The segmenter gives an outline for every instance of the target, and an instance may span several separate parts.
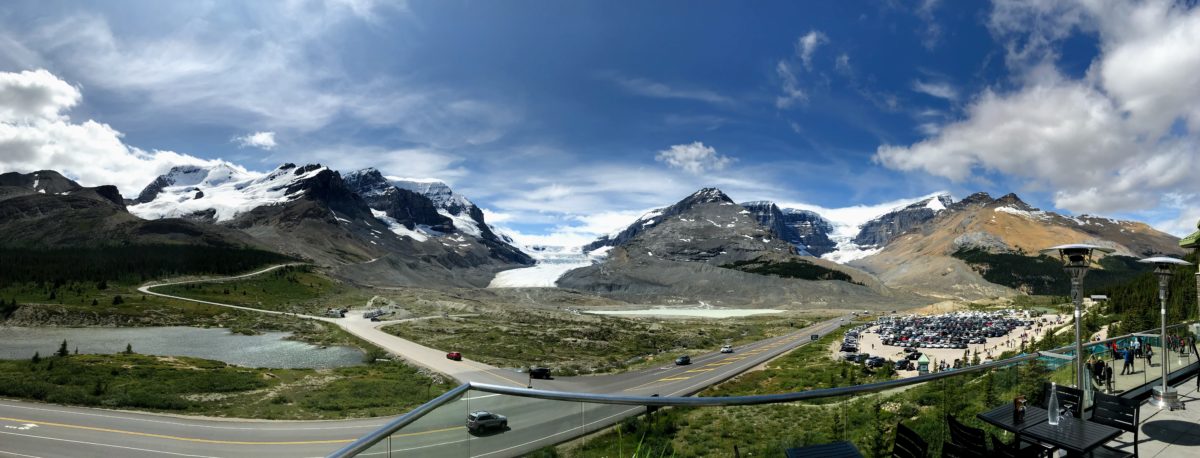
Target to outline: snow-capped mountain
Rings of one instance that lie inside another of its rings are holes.
[[[936,193],[918,199],[875,205],[861,205],[834,209],[800,205],[781,209],[786,214],[814,213],[821,219],[811,224],[824,224],[824,237],[833,245],[832,249],[820,254],[822,258],[843,264],[875,254],[894,237],[930,219],[954,201],[948,194]]]
[[[802,256],[811,256],[818,254],[809,249],[811,242],[820,254],[830,251],[832,245],[827,236],[830,227],[827,221],[812,212],[793,210],[784,213],[775,203],[768,201],[753,201],[739,204],[754,215],[760,224],[770,229],[780,238],[794,245]]]
[[[818,213],[811,211],[788,208],[781,209],[784,224],[792,228],[797,235],[800,244],[804,246],[808,252],[815,256],[822,256],[835,250],[837,244],[829,237],[833,230],[833,224]]]
[[[228,222],[257,207],[281,204],[298,198],[296,185],[329,169],[322,166],[312,166],[298,168],[293,164],[284,164],[268,174],[251,172],[232,164],[222,162],[211,166],[178,166],[156,179],[139,194],[135,204],[129,207],[130,212],[144,219],[183,218],[219,222]]]
[[[378,218],[387,223],[396,234],[422,242],[444,236],[455,239],[459,245],[474,243],[479,243],[496,259],[519,264],[532,264],[535,260],[510,243],[511,239],[501,238],[485,221],[483,212],[465,197],[455,193],[441,181],[425,180],[397,179],[385,176],[377,169],[369,168],[348,173],[345,179],[348,186],[365,199]],[[472,241],[468,241],[462,237],[469,237]]]

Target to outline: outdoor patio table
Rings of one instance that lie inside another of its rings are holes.
[[[1026,415],[1024,420],[1020,423],[1013,423],[1012,413],[1014,406],[1010,403],[1008,403],[979,414],[976,417],[987,423],[1014,434],[1019,438],[1022,429],[1032,426],[1036,423],[1045,423],[1047,419],[1047,410],[1036,406],[1026,406]]]
[[[1053,426],[1048,423],[1043,415],[1040,420],[1021,430],[1021,435],[1030,439],[1061,448],[1073,455],[1082,455],[1098,447],[1122,434],[1122,430],[1109,426],[1067,416],[1060,421],[1059,425]],[[1027,416],[1026,422],[1030,421]]]
[[[863,456],[854,446],[851,442],[844,441],[830,443],[799,448],[794,448],[785,450],[785,457],[790,458],[862,458]]]

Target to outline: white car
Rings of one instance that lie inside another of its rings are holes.
[[[724,345],[720,350],[721,353],[733,353],[734,351],[732,345]]]

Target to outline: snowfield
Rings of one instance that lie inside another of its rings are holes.
[[[534,249],[527,248],[523,250],[538,262],[534,266],[509,270],[498,273],[490,283],[488,288],[515,288],[522,287],[551,288],[556,287],[556,281],[569,271],[579,268],[589,266],[605,257],[611,247],[603,247],[588,253],[583,253],[580,247],[541,247]]]

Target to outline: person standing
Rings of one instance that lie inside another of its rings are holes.
[[[1124,362],[1122,370],[1120,375],[1134,374],[1133,367],[1134,353],[1132,349],[1127,347],[1123,351],[1123,355]]]

